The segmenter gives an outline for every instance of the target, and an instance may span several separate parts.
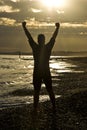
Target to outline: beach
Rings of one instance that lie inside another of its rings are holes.
[[[35,127],[34,128],[34,123],[32,119],[33,113],[32,111],[33,107],[33,95],[32,78],[33,60],[29,61],[27,59],[26,63],[26,67],[24,64],[25,61],[20,61],[16,58],[16,67],[20,66],[24,68],[24,70],[18,69],[18,71],[15,67],[15,72],[14,77],[7,78],[9,82],[5,79],[6,80],[2,79],[6,77],[3,76],[1,81],[0,82],[0,88],[4,91],[1,91],[0,99],[0,130],[35,130],[33,129],[42,130],[87,130],[87,78],[87,71],[86,64],[87,62],[86,57],[69,57],[63,58],[65,57],[59,58],[50,60],[50,67],[52,75],[52,78],[53,88],[56,98],[56,114],[54,115],[52,111],[52,108],[51,103],[49,99],[48,94],[46,90],[44,85],[42,83],[42,88],[40,94],[40,99],[37,118]],[[10,72],[8,74],[10,75],[14,73],[14,69],[13,71],[9,69],[10,66],[13,70],[12,65],[10,63],[9,67],[5,66],[3,66],[8,68],[3,68],[3,72],[0,70],[3,73]],[[28,68],[29,69],[30,69],[29,73],[27,73]],[[7,59],[6,58],[4,62],[6,62]],[[18,79],[18,77],[22,77]],[[14,79],[14,83],[13,81],[12,79]],[[4,90],[2,89],[7,88]]]

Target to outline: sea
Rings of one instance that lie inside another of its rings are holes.
[[[9,107],[20,106],[25,104],[29,104],[33,103],[33,89],[32,78],[34,64],[33,57],[34,56],[30,55],[26,56],[24,55],[20,57],[17,55],[0,55],[0,109],[3,109]],[[67,74],[77,73],[78,74],[86,73],[87,75],[87,56],[51,56],[49,61],[51,74],[52,76],[52,80],[54,81],[52,85],[54,86],[54,87],[58,85],[58,81],[62,79],[57,78],[62,74],[66,75]],[[47,94],[42,94],[44,95],[40,95],[40,102],[45,102],[43,101],[49,100],[49,98]],[[56,95],[57,98],[62,96],[60,95]],[[46,85],[42,84],[42,88],[46,87],[44,86]],[[56,80],[53,79],[55,78]]]

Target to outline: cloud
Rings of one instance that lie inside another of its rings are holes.
[[[15,26],[19,25],[17,24],[15,19],[6,18],[2,17],[4,18],[0,18],[0,25],[10,26],[14,26],[17,25]]]
[[[0,0],[0,4],[3,5],[4,3],[4,1],[2,0]]]
[[[76,28],[80,28],[81,27],[86,28],[87,26],[87,22],[80,23],[76,23],[72,22],[74,23],[61,23],[61,25],[64,29],[66,27],[71,28],[69,27]]]
[[[57,13],[60,14],[64,14],[64,11],[62,10],[58,10],[57,8]]]
[[[80,32],[80,35],[87,35],[87,32]]]
[[[35,29],[33,28],[40,27],[45,27],[50,26],[54,26],[54,23],[51,22],[51,23],[46,22],[42,21],[42,22],[35,19],[35,17],[25,20],[27,22],[27,26],[30,26],[28,27]],[[3,17],[1,18],[0,19],[0,25],[9,26],[20,26],[21,24],[21,22],[18,22],[14,19]]]
[[[53,26],[54,24],[55,23],[50,23],[37,21],[36,22],[35,18],[33,18],[29,20],[26,20],[27,24],[28,27],[29,25],[29,27],[34,29],[35,28],[39,28],[37,27],[42,28],[50,26]]]
[[[42,10],[31,8],[31,11],[35,13],[39,13],[43,11]]]
[[[21,0],[10,0],[13,2],[19,2]]]
[[[55,26],[55,22],[50,22],[52,21],[49,22],[45,20],[46,21],[40,21],[35,19],[35,17],[32,18],[28,20],[26,20],[28,26],[32,27],[30,28],[39,27],[44,27]],[[87,28],[87,22],[80,23],[76,23],[72,22],[73,23],[60,23],[60,26],[63,28],[85,28],[83,29]]]
[[[12,9],[12,7],[7,5],[2,5],[4,6],[0,6],[0,12],[8,12],[6,13],[18,12],[21,10],[17,9]]]
[[[46,27],[55,26],[55,22],[52,22],[50,18],[48,19],[47,17],[45,20],[43,19],[38,20],[34,17],[30,18],[27,18],[25,21],[27,22],[27,26],[29,26],[29,27],[34,29],[35,28],[39,27],[40,28]],[[73,23],[69,22],[61,22],[63,23],[60,22],[61,29],[62,28],[85,28],[83,29],[87,28],[87,22],[80,23],[78,22],[79,23],[71,22]],[[3,17],[1,18],[0,19],[0,25],[11,26],[20,26],[22,21],[21,22],[16,20],[16,19],[9,18]],[[82,34],[83,33],[79,34],[82,35]]]

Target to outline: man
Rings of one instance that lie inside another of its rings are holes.
[[[42,81],[45,83],[46,87],[47,90],[51,101],[53,107],[53,111],[55,111],[55,98],[52,87],[52,82],[50,70],[49,64],[50,54],[51,56],[51,51],[54,45],[55,41],[56,38],[58,33],[59,27],[60,26],[59,23],[57,23],[55,24],[56,28],[53,34],[53,35],[50,40],[46,45],[45,42],[45,36],[43,34],[39,34],[38,37],[38,44],[34,41],[30,33],[27,29],[26,26],[26,22],[22,22],[22,25],[26,35],[28,39],[28,40],[33,52],[34,62],[33,80],[34,90],[34,111],[38,112],[37,111],[38,104],[39,100],[39,95],[41,87]]]

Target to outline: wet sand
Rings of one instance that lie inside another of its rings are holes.
[[[61,97],[57,98],[56,99],[56,107],[57,109],[56,114],[55,116],[52,112],[51,105],[50,101],[40,102],[39,105],[38,113],[37,118],[36,125],[34,128],[34,122],[32,119],[33,114],[32,110],[33,106],[32,104],[26,104],[18,106],[15,107],[15,106],[1,109],[0,112],[0,130],[42,130],[87,130],[87,79],[87,72],[83,72],[85,73],[62,73],[57,76],[53,76],[53,83],[56,83],[57,85],[53,87],[56,96],[57,95],[61,95]],[[45,88],[42,88],[40,95],[47,94]],[[20,96],[20,91],[19,94]]]

